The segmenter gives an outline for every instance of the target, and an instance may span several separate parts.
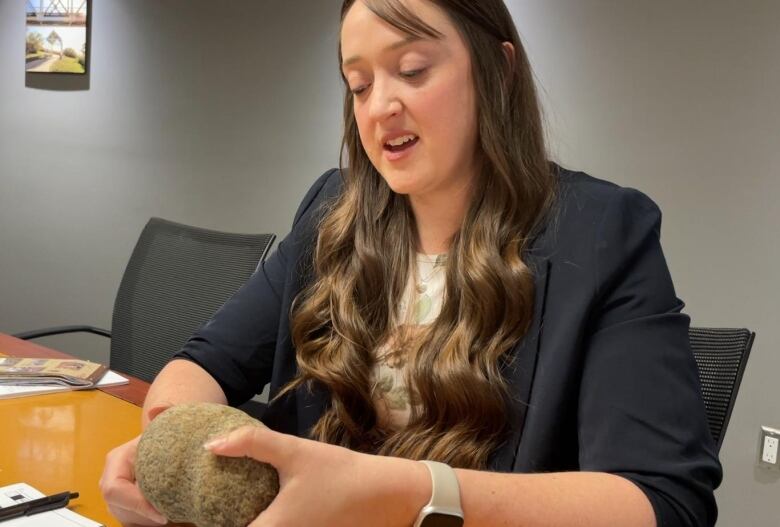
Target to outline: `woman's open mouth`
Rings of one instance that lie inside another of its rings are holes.
[[[394,161],[400,159],[410,152],[415,145],[419,142],[419,137],[411,134],[396,138],[386,142],[383,146],[386,158],[391,161]]]

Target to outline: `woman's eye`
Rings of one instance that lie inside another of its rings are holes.
[[[399,72],[400,77],[407,80],[417,80],[426,72],[427,68],[417,68],[419,69],[408,70],[404,70]],[[366,84],[362,84],[350,89],[351,93],[355,96],[358,96],[366,92],[371,85],[371,82]]]
[[[421,69],[409,70],[401,71],[400,73],[401,77],[405,78],[406,79],[413,79],[419,77],[423,73],[425,72],[425,68],[419,68]]]
[[[365,92],[368,86],[366,85],[362,85],[355,88],[351,88],[351,91],[353,95],[359,95]]]

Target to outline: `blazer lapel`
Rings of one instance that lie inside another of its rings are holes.
[[[299,437],[310,437],[310,431],[325,412],[330,399],[329,395],[324,389],[317,387],[313,387],[311,391],[305,387],[300,387],[296,392],[298,427]]]
[[[507,438],[493,453],[488,461],[488,466],[491,471],[509,472],[513,470],[517,450],[521,439],[528,407],[539,350],[540,338],[547,287],[550,271],[550,260],[532,257],[532,268],[536,269],[535,280],[535,301],[533,318],[527,334],[523,338],[510,352],[506,365],[502,370],[512,401],[509,419],[509,432]]]

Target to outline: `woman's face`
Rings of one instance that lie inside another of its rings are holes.
[[[467,189],[475,174],[475,154],[477,143],[477,127],[476,106],[469,53],[458,31],[443,11],[428,0],[406,0],[405,5],[423,20],[443,35],[441,39],[416,38],[393,27],[371,12],[361,0],[357,0],[344,19],[341,32],[342,68],[350,89],[354,94],[354,112],[362,144],[370,160],[394,192],[415,197],[449,196]]]

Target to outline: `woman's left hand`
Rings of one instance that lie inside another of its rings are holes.
[[[266,428],[246,426],[207,443],[206,448],[217,455],[236,457],[245,456],[273,465],[279,473],[280,491],[272,503],[249,527],[295,526],[345,527],[391,527],[411,525],[430,497],[431,485],[428,469],[421,463],[404,459],[364,454],[340,447],[276,432]]]

